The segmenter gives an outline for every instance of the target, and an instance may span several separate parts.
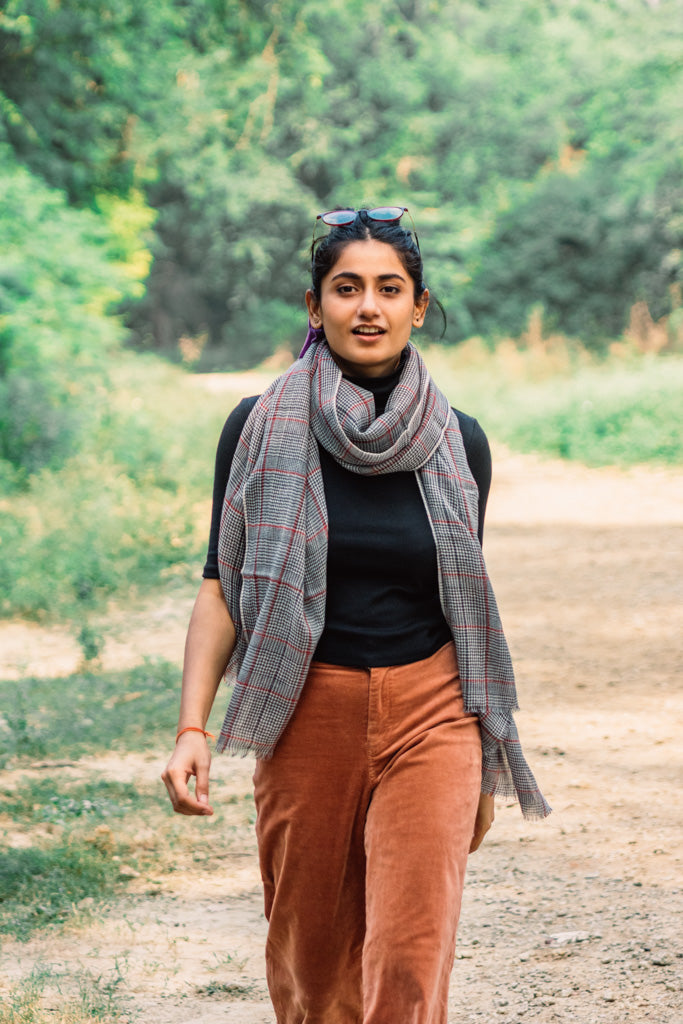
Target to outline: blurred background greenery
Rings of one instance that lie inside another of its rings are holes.
[[[440,381],[454,404],[477,416],[496,440],[594,464],[680,463],[683,368],[683,0],[304,0],[155,0],[4,0],[0,5],[0,615],[73,616],[128,588],[197,575],[207,527],[213,448],[232,398],[198,391],[190,370],[242,369],[296,353],[306,329],[302,303],[314,214],[338,205],[407,204],[416,221],[430,286],[449,313],[445,335],[435,316],[423,336]]]

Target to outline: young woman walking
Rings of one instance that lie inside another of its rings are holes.
[[[208,792],[210,755],[204,729],[223,672],[235,684],[217,749],[255,754],[256,829],[269,928],[266,952],[267,980],[278,1024],[446,1024],[448,988],[468,852],[477,849],[494,818],[493,796],[517,796],[526,817],[543,817],[550,811],[522,755],[512,713],[517,705],[512,666],[480,547],[490,479],[489,443],[476,420],[450,408],[409,338],[422,325],[429,301],[417,238],[401,226],[403,207],[332,211],[320,218],[331,230],[312,246],[312,282],[306,296],[310,330],[302,357],[259,397],[241,401],[226,423],[218,448],[209,554],[188,633],[176,749],[163,775],[175,811],[186,814],[211,814]]]

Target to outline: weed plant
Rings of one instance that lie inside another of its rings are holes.
[[[11,988],[0,1004],[0,1024],[116,1024],[127,1024],[135,1018],[126,1012],[115,992],[119,978],[108,979],[83,971],[64,977],[54,965],[40,965],[34,969],[30,976]]]

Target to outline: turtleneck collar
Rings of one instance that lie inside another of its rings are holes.
[[[397,368],[387,375],[376,377],[363,377],[344,375],[351,383],[372,393],[375,400],[375,408],[377,417],[384,412],[390,395],[394,388],[399,382],[408,354],[408,345],[402,350]]]

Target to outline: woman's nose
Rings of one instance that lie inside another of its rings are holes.
[[[378,306],[377,297],[374,289],[368,288],[362,292],[360,301],[359,312],[360,316],[369,317],[374,316],[378,311]]]

